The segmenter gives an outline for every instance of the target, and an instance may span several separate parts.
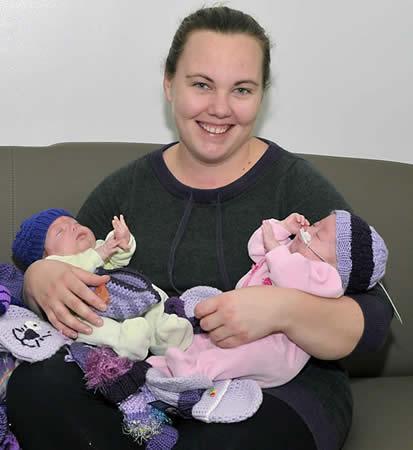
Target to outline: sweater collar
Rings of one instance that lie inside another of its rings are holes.
[[[166,145],[148,155],[150,163],[159,181],[168,192],[179,198],[186,199],[192,197],[193,201],[197,203],[217,203],[218,194],[222,202],[235,197],[247,189],[256,182],[257,178],[261,176],[271,165],[271,163],[275,161],[280,157],[282,150],[278,145],[265,139],[258,138],[268,144],[268,148],[265,152],[252,168],[237,180],[223,187],[212,189],[200,189],[189,187],[185,185],[175,178],[168,168],[163,157],[163,152],[170,147],[176,144],[176,142]]]

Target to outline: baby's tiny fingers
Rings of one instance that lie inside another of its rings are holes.
[[[308,220],[304,217],[306,216],[300,215],[300,218],[299,223],[303,226],[304,226],[308,224]]]

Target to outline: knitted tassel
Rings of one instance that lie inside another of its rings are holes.
[[[133,361],[117,356],[115,352],[109,348],[105,347],[91,349],[87,356],[85,363],[85,371],[86,387],[89,389],[95,389],[112,383],[118,378],[130,370],[133,365]]]

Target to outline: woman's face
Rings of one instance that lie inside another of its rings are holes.
[[[196,31],[190,35],[178,62],[176,72],[172,79],[164,78],[164,85],[166,97],[171,104],[181,144],[193,158],[204,163],[218,163],[225,160],[247,144],[252,133],[263,95],[262,74],[263,52],[257,40],[245,34],[224,34],[208,31]]]

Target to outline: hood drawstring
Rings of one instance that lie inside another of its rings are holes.
[[[173,240],[171,246],[167,269],[170,286],[179,294],[183,293],[176,286],[174,280],[174,273],[176,252],[185,232],[193,208],[194,200],[192,191],[185,207],[184,213],[178,227],[177,231]],[[216,204],[216,251],[218,267],[222,278],[223,286],[225,291],[232,289],[232,286],[228,274],[225,261],[223,245],[222,218],[221,197],[221,193],[218,192]]]
[[[183,236],[187,226],[188,221],[192,211],[194,201],[193,200],[193,193],[191,192],[190,196],[187,203],[181,220],[174,238],[171,245],[170,253],[168,263],[168,276],[171,287],[179,294],[183,293],[175,286],[174,277],[173,273],[175,264],[175,256],[177,248]]]
[[[221,196],[219,192],[217,197],[216,214],[216,247],[218,266],[222,279],[225,292],[232,289],[227,270],[225,262],[224,252],[223,245],[222,222]]]

